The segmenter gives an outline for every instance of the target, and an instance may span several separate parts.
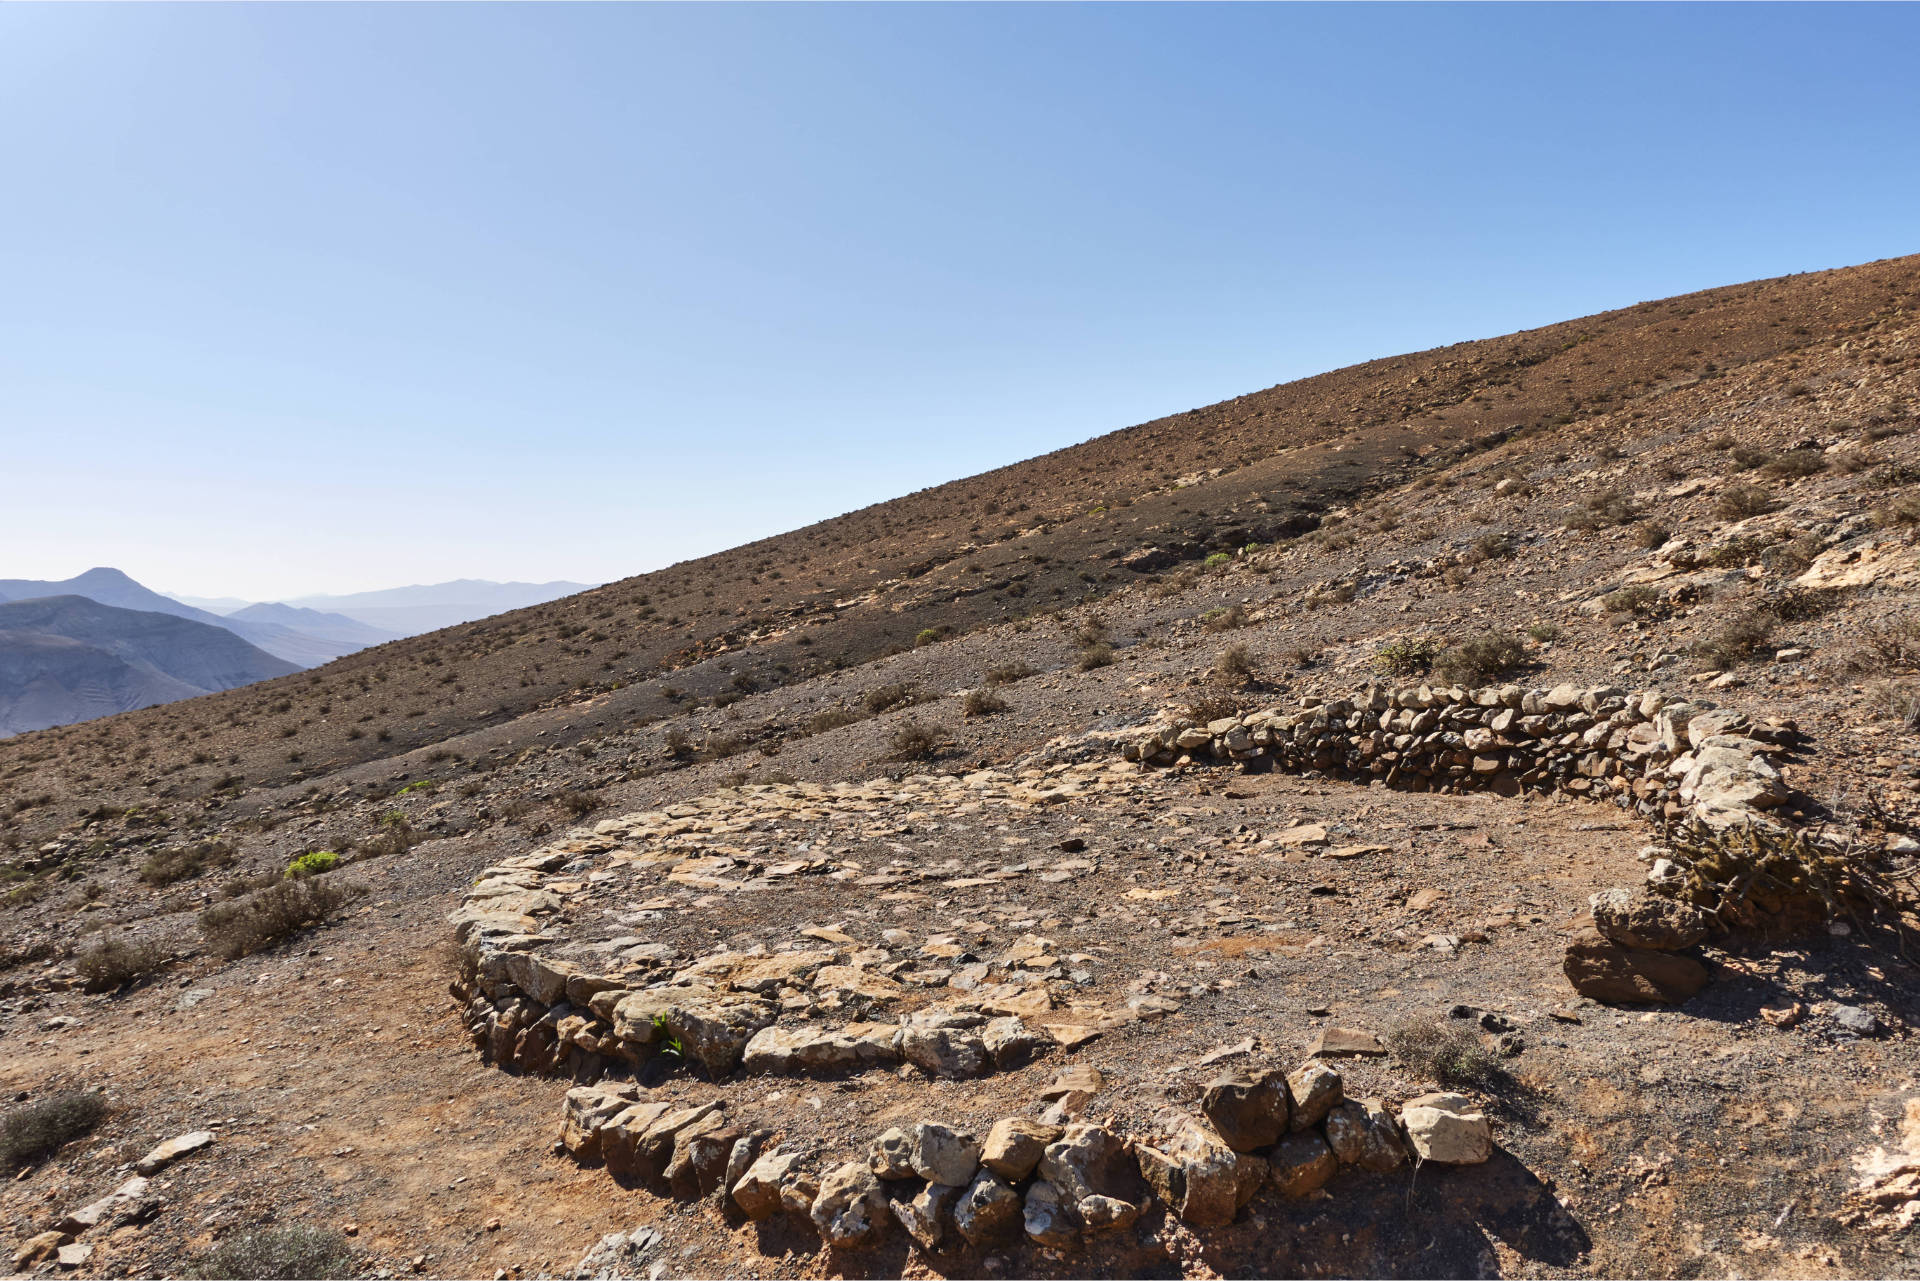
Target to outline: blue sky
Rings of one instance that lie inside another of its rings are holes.
[[[102,563],[178,592],[268,598],[462,577],[603,581],[708,552],[1161,415],[1374,356],[1495,334],[1685,290],[1920,251],[1920,7],[1756,6],[93,6],[12,4],[0,19],[0,576],[61,577]]]

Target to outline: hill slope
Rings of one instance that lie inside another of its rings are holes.
[[[77,595],[10,601],[0,605],[0,733],[13,734],[188,698],[286,674],[297,668],[250,645],[228,631],[167,614],[110,607]]]

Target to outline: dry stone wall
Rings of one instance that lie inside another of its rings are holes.
[[[1654,818],[1696,818],[1718,826],[1756,821],[1788,799],[1789,791],[1774,757],[1798,740],[1790,721],[1759,722],[1740,712],[1647,690],[1561,685],[1546,690],[1507,685],[1473,689],[1427,685],[1391,687],[1374,683],[1343,699],[1302,698],[1295,709],[1268,709],[1205,723],[1176,718],[1124,746],[1125,759],[1166,767],[1185,761],[1222,763],[1384,783],[1388,787],[1420,791],[1561,792],[1617,802]]]

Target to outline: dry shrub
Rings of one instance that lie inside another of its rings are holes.
[[[1467,640],[1440,653],[1433,663],[1434,675],[1451,683],[1463,685],[1479,685],[1499,678],[1526,662],[1525,646],[1517,637],[1492,633],[1486,633]]]
[[[116,940],[104,941],[80,953],[76,959],[76,969],[82,978],[86,991],[95,993],[118,990],[158,969],[169,958],[166,950],[148,940]]]
[[[1218,632],[1236,629],[1246,625],[1248,620],[1244,608],[1237,603],[1227,607],[1208,610],[1201,617],[1203,629],[1209,632]]]
[[[1772,598],[1769,607],[1776,617],[1785,622],[1800,622],[1822,617],[1842,607],[1850,594],[1846,588],[1809,588],[1789,587]]]
[[[1602,597],[1601,603],[1611,613],[1630,613],[1638,615],[1649,613],[1660,603],[1660,592],[1648,584],[1635,584],[1609,593]]]
[[[1740,520],[1767,513],[1775,509],[1774,501],[1766,490],[1758,486],[1745,483],[1736,483],[1721,490],[1715,499],[1713,511],[1718,518],[1729,520]]]
[[[1717,633],[1695,644],[1694,653],[1715,668],[1725,669],[1749,660],[1770,641],[1776,619],[1772,612],[1764,608],[1752,608],[1739,613]]]
[[[1223,649],[1217,656],[1213,668],[1215,674],[1228,681],[1243,684],[1253,679],[1255,671],[1251,653],[1246,645],[1236,644]]]
[[[1654,550],[1665,544],[1671,537],[1671,530],[1663,524],[1656,522],[1649,522],[1637,526],[1632,536],[1632,540],[1636,546],[1644,550]]]
[[[1209,693],[1186,704],[1181,711],[1185,719],[1201,724],[1242,715],[1241,699],[1225,693]]]
[[[880,686],[868,691],[862,698],[862,704],[869,713],[878,715],[899,707],[908,706],[927,701],[926,696],[913,683],[897,682]]]
[[[1431,667],[1440,650],[1439,643],[1435,639],[1424,637],[1394,639],[1378,647],[1370,661],[1376,671],[1389,677],[1406,677],[1425,674]]]
[[[165,885],[196,877],[211,869],[228,867],[236,860],[231,843],[220,840],[209,840],[188,845],[163,849],[153,854],[142,864],[139,874],[142,880],[154,885]]]
[[[1863,643],[1860,657],[1866,661],[1855,663],[1858,667],[1897,668],[1920,666],[1920,618],[1904,617],[1862,628]]]
[[[1828,469],[1828,462],[1823,452],[1815,449],[1796,449],[1775,455],[1764,464],[1764,474],[1775,479],[1796,479],[1820,473]]]
[[[834,707],[819,712],[805,722],[801,736],[813,735],[860,722],[865,718],[859,713],[848,707]]]
[[[1562,521],[1568,529],[1589,530],[1624,525],[1632,522],[1637,514],[1630,498],[1618,491],[1609,489],[1596,492],[1585,499],[1582,506],[1567,513]]]
[[[936,754],[941,744],[941,738],[936,731],[913,719],[908,719],[895,729],[889,741],[892,758],[904,761],[930,758]]]
[[[1920,492],[1906,492],[1895,497],[1887,503],[1875,508],[1870,515],[1878,526],[1885,527],[1920,524]]]
[[[334,884],[333,878],[304,878],[277,881],[231,902],[213,906],[200,913],[199,926],[207,945],[224,959],[233,959],[261,950],[327,918],[355,892],[351,888]]]
[[[1435,1083],[1448,1088],[1470,1088],[1489,1093],[1501,1093],[1511,1079],[1494,1054],[1485,1049],[1477,1033],[1464,1028],[1450,1028],[1425,1019],[1409,1019],[1390,1030],[1384,1040],[1397,1062]]]
[[[987,688],[975,688],[966,691],[962,699],[962,712],[965,717],[971,718],[995,714],[1006,711],[1009,705],[1006,700]]]
[[[1868,705],[1876,711],[1893,718],[1908,730],[1920,730],[1920,687],[1910,683],[1897,683],[1890,681],[1879,681],[1867,689]]]
[[[99,1093],[75,1090],[55,1094],[8,1109],[0,1118],[0,1164],[10,1169],[26,1165],[50,1155],[63,1145],[91,1131],[107,1113],[106,1101]]]
[[[990,687],[1015,683],[1038,673],[1036,669],[1021,659],[992,668],[984,676],[983,683]]]
[[[266,1281],[314,1281],[318,1279],[357,1276],[363,1266],[343,1234],[333,1229],[301,1224],[285,1224],[246,1232],[228,1239],[196,1257],[186,1270],[187,1277],[216,1281],[256,1278]]]
[[[1083,672],[1110,665],[1115,661],[1114,647],[1104,642],[1096,644],[1090,645],[1082,649],[1076,662],[1076,669]]]
[[[601,806],[604,802],[599,793],[585,790],[570,790],[560,794],[556,799],[558,804],[577,821]]]

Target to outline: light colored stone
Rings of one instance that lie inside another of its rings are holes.
[[[1061,1139],[1047,1146],[1038,1167],[1040,1176],[1057,1187],[1085,1224],[1092,1228],[1098,1218],[1104,1226],[1111,1226],[1117,1213],[1111,1205],[1098,1205],[1089,1213],[1088,1202],[1096,1197],[1131,1205],[1136,1216],[1145,1188],[1125,1141],[1104,1127],[1092,1125],[1068,1126]]]
[[[916,1177],[910,1154],[912,1141],[907,1133],[898,1127],[890,1127],[869,1144],[869,1164],[878,1178],[889,1180],[902,1180]]]
[[[1079,1229],[1073,1212],[1066,1204],[1059,1190],[1043,1178],[1031,1183],[1026,1195],[1023,1208],[1023,1226],[1028,1237],[1040,1246],[1056,1249],[1067,1249],[1079,1239]]]
[[[1364,1030],[1333,1026],[1328,1026],[1321,1029],[1308,1051],[1313,1057],[1363,1056],[1383,1056],[1387,1050],[1377,1036]]]
[[[1455,1093],[1432,1093],[1409,1100],[1401,1109],[1401,1122],[1415,1156],[1420,1160],[1448,1164],[1478,1164],[1486,1161],[1492,1154],[1491,1127],[1482,1109],[1470,1099]]]
[[[989,1075],[994,1062],[981,1037],[965,1031],[946,1028],[910,1027],[902,1031],[900,1043],[902,1057],[936,1076],[949,1079],[963,1079]]]
[[[1012,1238],[1020,1229],[1022,1214],[1022,1200],[1010,1185],[991,1172],[982,1170],[965,1188],[953,1209],[953,1220],[958,1233],[974,1246],[985,1246]]]
[[[206,1147],[214,1142],[215,1136],[212,1132],[201,1130],[183,1134],[157,1145],[135,1164],[136,1173],[151,1176],[181,1157]]]
[[[1062,1128],[1022,1118],[1008,1118],[997,1121],[990,1130],[982,1147],[980,1162],[1009,1183],[1021,1182],[1036,1169],[1047,1145],[1061,1138]]]
[[[1691,947],[1703,940],[1708,932],[1708,917],[1695,906],[1646,892],[1615,888],[1591,895],[1589,902],[1596,928],[1609,939],[1625,947],[1658,950],[1677,950]]]
[[[887,1207],[886,1200],[879,1181],[864,1162],[850,1161],[837,1167],[823,1178],[811,1207],[810,1216],[827,1244],[835,1248],[852,1248],[865,1244],[875,1236]]]
[[[817,1028],[767,1026],[754,1033],[742,1050],[742,1068],[751,1073],[830,1075],[864,1070],[899,1062],[898,1028],[874,1024],[856,1024],[837,1031]]]
[[[1404,1162],[1405,1152],[1394,1120],[1377,1099],[1347,1100],[1331,1111],[1323,1124],[1327,1141],[1340,1163],[1379,1173],[1390,1171]]]
[[[1181,1219],[1196,1226],[1219,1226],[1229,1223],[1267,1174],[1266,1163],[1259,1158],[1236,1153],[1200,1122],[1180,1113],[1163,1116],[1160,1124],[1170,1135],[1163,1149],[1140,1142],[1133,1145],[1137,1163],[1144,1180]]]
[[[1297,1133],[1319,1125],[1333,1108],[1344,1100],[1342,1077],[1336,1070],[1320,1062],[1310,1061],[1288,1076],[1287,1081],[1293,1104],[1289,1129]]]
[[[928,1182],[911,1197],[896,1196],[889,1202],[893,1215],[907,1233],[924,1250],[930,1252],[939,1249],[953,1220],[953,1210],[965,1188]]]
[[[908,1130],[908,1158],[915,1174],[924,1179],[953,1186],[964,1186],[972,1182],[979,1166],[980,1145],[972,1136],[936,1123],[921,1122]]]
[[[1045,1032],[1030,1026],[1019,1017],[1007,1016],[990,1020],[981,1031],[982,1042],[998,1067],[1004,1070],[1020,1066],[1044,1049],[1053,1044],[1053,1038]]]
[[[750,1220],[764,1220],[786,1208],[788,1200],[783,1194],[786,1189],[799,1181],[805,1173],[802,1153],[777,1151],[760,1155],[730,1191],[732,1198]]]

